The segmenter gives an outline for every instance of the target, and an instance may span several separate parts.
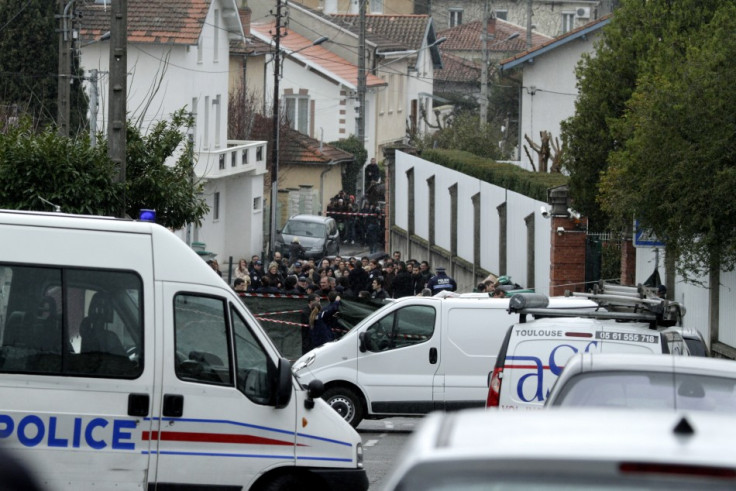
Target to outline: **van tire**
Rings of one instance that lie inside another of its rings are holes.
[[[298,477],[292,474],[281,474],[271,478],[257,486],[257,491],[284,491],[304,489],[305,484],[304,480],[299,479]]]
[[[322,398],[350,424],[355,428],[363,420],[364,412],[361,398],[351,389],[347,387],[333,386],[325,391]]]

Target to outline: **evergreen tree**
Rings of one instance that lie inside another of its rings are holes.
[[[59,42],[58,41],[57,2],[53,0],[0,0],[0,117],[29,114],[37,125],[45,126],[55,122],[57,115],[57,83]],[[87,102],[83,92],[81,74],[76,61],[73,71],[74,76],[71,82],[70,127],[72,134],[86,123]]]

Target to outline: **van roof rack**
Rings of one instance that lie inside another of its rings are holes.
[[[640,284],[635,287],[624,286],[601,282],[596,284],[592,292],[565,292],[565,296],[573,296],[586,298],[598,304],[598,308],[591,310],[572,310],[547,308],[546,296],[537,294],[517,294],[512,297],[509,303],[509,313],[520,313],[520,322],[525,322],[525,315],[533,315],[537,317],[578,317],[635,322],[648,322],[653,330],[658,327],[668,327],[680,324],[686,310],[679,303],[660,298],[650,289]]]

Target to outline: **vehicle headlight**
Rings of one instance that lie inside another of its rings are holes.
[[[356,446],[356,459],[357,467],[362,468],[364,459],[362,443],[358,443]]]
[[[292,369],[295,374],[302,370],[312,365],[316,358],[316,353],[309,353],[303,360],[296,363],[295,364]]]

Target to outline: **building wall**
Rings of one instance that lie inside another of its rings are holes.
[[[279,190],[297,190],[301,187],[307,186],[313,189],[320,202],[315,204],[315,210],[325,212],[330,199],[337,194],[342,188],[342,164],[328,166],[326,165],[298,165],[280,166],[279,171]],[[328,171],[323,175],[321,173],[325,171]]]
[[[533,63],[523,65],[523,71],[521,140],[527,134],[536,142],[540,142],[539,131],[549,131],[553,138],[560,138],[560,122],[573,115],[577,96],[575,68],[582,54],[593,50],[593,43],[599,38],[599,31],[585,39],[574,40],[558,48],[551,52],[535,58]]]
[[[564,34],[563,25],[563,14],[575,13],[578,8],[590,8],[590,17],[573,17],[572,24],[568,30],[574,29],[611,12],[614,3],[609,0],[600,1],[582,0],[562,1],[534,0],[532,4],[532,22],[534,30],[549,36],[554,37]],[[432,5],[432,15],[437,25],[437,29],[441,30],[450,27],[449,13],[450,9],[457,9],[462,10],[462,24],[483,19],[484,0],[433,0]],[[492,5],[493,10],[502,18],[512,23],[525,27],[527,23],[527,2],[516,0],[493,0]]]
[[[197,150],[212,150],[225,148],[227,136],[227,115],[229,52],[228,32],[223,29],[215,29],[215,8],[211,8],[207,17],[202,36],[201,47],[191,46],[144,44],[128,44],[127,57],[128,67],[127,90],[127,109],[129,118],[140,125],[144,133],[158,121],[170,119],[170,114],[184,107],[196,113],[195,143]],[[109,41],[93,43],[82,50],[81,65],[85,72],[95,68],[102,73],[109,72]],[[101,76],[98,86],[99,110],[97,114],[97,129],[106,132],[108,107],[109,76]],[[217,111],[218,96],[221,108]],[[197,54],[201,48],[201,60]],[[218,22],[221,27],[223,23],[221,18]],[[216,45],[218,55],[214,56]],[[198,104],[193,108],[195,98]],[[204,107],[207,100],[208,110]]]

